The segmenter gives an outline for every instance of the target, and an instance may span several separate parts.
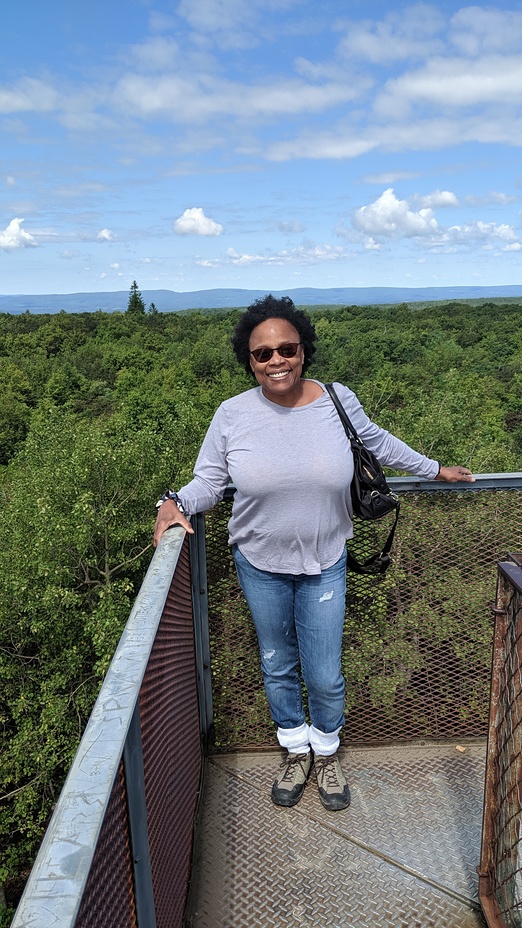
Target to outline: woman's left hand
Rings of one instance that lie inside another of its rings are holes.
[[[441,466],[439,473],[435,479],[438,480],[453,483],[464,481],[465,482],[475,482],[475,478],[472,473],[468,468],[460,466],[448,466],[450,467]]]

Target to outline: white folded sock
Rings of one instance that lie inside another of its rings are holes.
[[[337,752],[340,742],[338,735],[341,729],[340,727],[334,731],[329,733],[324,733],[311,725],[309,728],[309,742],[315,754],[323,756],[331,756]]]
[[[309,734],[309,727],[306,723],[292,729],[287,729],[277,728],[277,736],[279,743],[282,747],[287,748],[290,753],[297,754],[307,753],[310,751]]]

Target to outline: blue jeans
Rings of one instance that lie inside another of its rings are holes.
[[[294,729],[305,722],[299,666],[308,694],[308,706],[312,725],[320,731],[327,733],[336,731],[344,723],[344,681],[341,671],[341,650],[346,598],[346,551],[336,564],[317,575],[278,574],[254,568],[234,544],[232,550],[240,584],[252,615],[259,641],[263,678],[272,718],[281,729]]]

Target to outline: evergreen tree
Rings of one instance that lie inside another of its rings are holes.
[[[129,294],[128,304],[126,312],[135,315],[145,315],[145,304],[143,300],[141,292],[139,290],[137,282],[134,280],[131,286]]]

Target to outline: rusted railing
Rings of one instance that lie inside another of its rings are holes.
[[[495,609],[494,647],[492,669],[491,701],[486,774],[481,862],[479,872],[479,895],[489,928],[520,928],[522,924],[522,559],[520,555],[512,555],[510,560],[500,564]]]

